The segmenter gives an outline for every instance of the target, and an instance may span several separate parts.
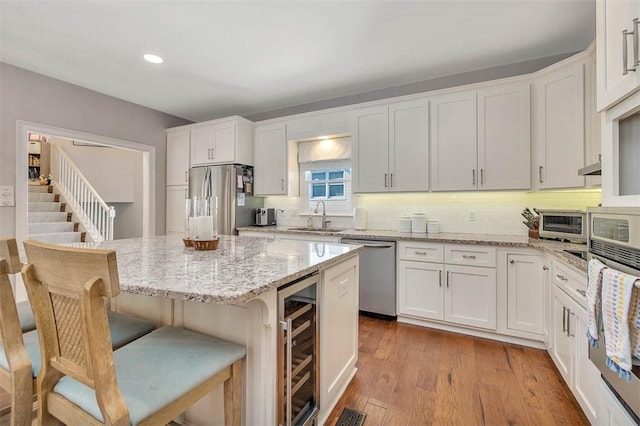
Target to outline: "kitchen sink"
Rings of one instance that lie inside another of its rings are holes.
[[[298,227],[294,228],[288,228],[288,230],[295,231],[300,231],[319,232],[332,233],[344,231],[344,229],[330,228],[325,228],[305,227]]]

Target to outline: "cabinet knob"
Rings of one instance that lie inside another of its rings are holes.
[[[543,271],[545,271],[549,270],[549,267],[545,266],[542,267]]]
[[[509,262],[510,264],[514,264],[516,262],[512,259],[510,259]]]

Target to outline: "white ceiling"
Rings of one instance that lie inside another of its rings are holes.
[[[18,1],[0,0],[0,61],[197,122],[233,114],[247,115],[419,81],[584,49],[593,40],[595,33],[595,0],[407,1],[134,1]],[[141,58],[148,51],[164,57],[164,65],[151,65]]]

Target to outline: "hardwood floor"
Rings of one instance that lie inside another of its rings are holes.
[[[335,425],[344,406],[367,413],[364,425],[589,425],[587,419],[546,352],[542,350],[360,316],[358,372],[330,416],[326,424]]]

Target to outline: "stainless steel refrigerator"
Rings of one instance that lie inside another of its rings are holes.
[[[236,235],[238,227],[250,226],[254,224],[256,208],[263,207],[263,198],[253,196],[254,183],[253,178],[253,166],[232,164],[230,165],[222,165],[195,167],[191,168],[189,174],[189,198],[200,197],[216,196],[218,204],[217,219],[217,233],[224,235]]]

